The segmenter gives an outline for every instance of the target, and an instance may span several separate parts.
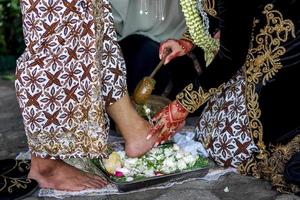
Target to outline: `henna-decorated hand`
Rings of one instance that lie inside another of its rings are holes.
[[[188,111],[176,100],[175,100],[167,106],[154,116],[153,121],[155,125],[152,127],[148,136],[147,139],[149,139],[154,135],[158,134],[158,139],[154,146],[156,146],[165,142],[171,138],[175,133],[177,131],[184,126],[185,120],[188,114]]]
[[[172,39],[170,39],[166,41],[162,43],[161,43],[160,47],[159,54],[160,59],[162,59],[164,55],[165,50],[167,49],[171,49],[171,53],[167,56],[166,56],[164,64],[166,65],[167,64],[173,59],[177,57],[182,56],[190,52],[193,47],[193,44],[189,41],[182,39],[178,40]]]

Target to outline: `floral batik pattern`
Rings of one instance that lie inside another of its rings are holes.
[[[231,166],[236,167],[244,161],[250,158],[253,153],[259,151],[252,138],[251,133],[248,128],[249,122],[246,109],[245,92],[245,80],[242,72],[240,72],[223,86],[223,88],[213,95],[208,101],[203,113],[200,118],[199,123],[196,128],[196,131],[198,140],[205,144],[206,149],[210,157],[222,166]]]
[[[23,30],[26,47],[25,51],[17,61],[16,80],[15,84],[17,97],[22,113],[30,151],[37,156],[59,158],[81,157],[85,156],[92,157],[101,157],[105,154],[108,131],[108,119],[105,113],[105,106],[111,105],[126,93],[126,71],[124,61],[121,55],[119,47],[116,42],[116,34],[113,27],[113,20],[110,6],[107,0],[65,0],[61,1],[57,0],[20,0],[23,17]]]

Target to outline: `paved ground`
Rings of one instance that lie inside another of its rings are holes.
[[[102,197],[79,197],[65,198],[72,200],[78,200],[83,199],[88,200],[105,199],[116,200],[120,199],[125,200],[151,200],[188,199],[192,200],[196,199],[207,200],[296,200],[300,198],[293,195],[285,195],[276,193],[267,182],[250,177],[247,177],[234,174],[230,174],[221,178],[217,181],[210,182],[202,181],[192,181],[181,185],[177,185],[167,189],[159,190],[153,190],[149,192],[139,192],[121,195],[113,195]],[[26,139],[23,128],[22,120],[15,97],[13,82],[3,81],[0,80],[0,159],[9,158],[14,158],[18,152],[23,152],[27,150],[26,143]],[[38,199],[35,194],[25,199],[29,200],[34,200]],[[225,187],[229,187],[229,192],[224,192]],[[47,200],[54,199],[52,198],[42,198]]]

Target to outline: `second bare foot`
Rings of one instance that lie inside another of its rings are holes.
[[[72,191],[79,191],[87,189],[98,189],[104,187],[108,183],[98,176],[87,173],[80,170],[60,160],[43,159],[38,157],[32,156],[30,174],[29,172],[28,178],[35,179],[39,184],[40,188],[47,188],[59,190]]]

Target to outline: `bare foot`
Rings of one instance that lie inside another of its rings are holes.
[[[98,176],[87,173],[80,170],[60,160],[55,160],[39,158],[32,155],[31,162],[31,168],[28,177],[29,178],[36,180],[41,188],[47,188],[59,190],[72,191],[79,191],[87,189],[96,189],[104,187],[108,183],[102,179]]]
[[[154,145],[157,138],[153,137],[149,140],[146,139],[148,134],[150,130],[150,124],[145,120],[139,116],[130,100],[128,96],[123,96],[120,100],[116,102],[108,108],[108,112],[117,125],[119,129],[125,140],[125,151],[128,157],[138,157],[143,155],[150,150]]]
[[[157,138],[155,137],[154,137],[149,140],[146,139],[148,134],[150,130],[150,125],[148,122],[141,118],[137,119],[132,122],[135,126],[130,126],[123,130],[124,134],[123,134],[125,141],[125,151],[128,157],[139,157],[143,155],[153,148]]]

